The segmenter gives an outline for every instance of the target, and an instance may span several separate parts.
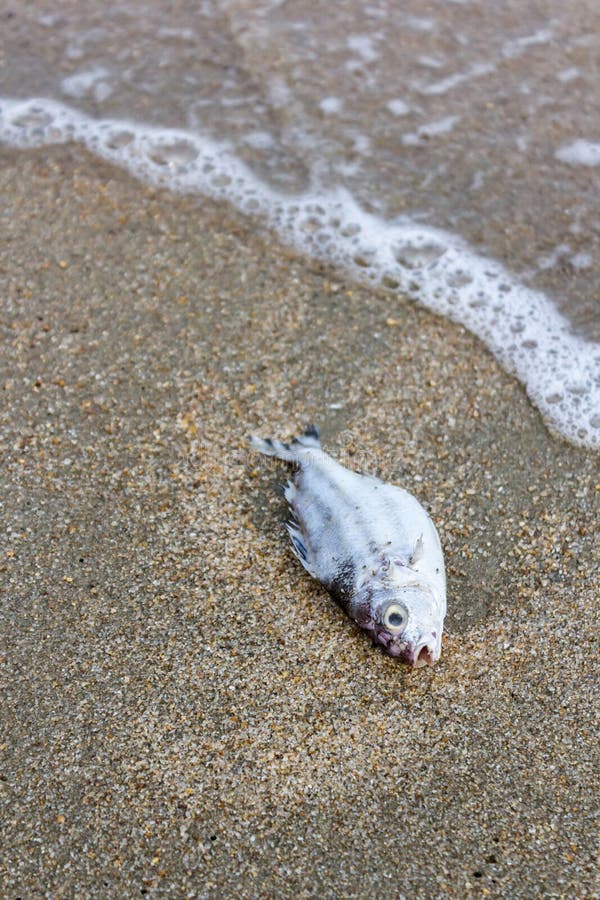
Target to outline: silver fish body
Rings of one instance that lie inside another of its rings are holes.
[[[317,430],[313,425],[290,443],[251,437],[252,447],[262,453],[295,465],[295,474],[284,492],[293,516],[288,527],[294,551],[307,571],[322,583],[347,614],[389,654],[413,666],[432,665],[439,659],[446,606],[445,570],[441,544],[433,522],[418,501],[409,492],[370,476],[360,475],[344,467],[322,450]]]

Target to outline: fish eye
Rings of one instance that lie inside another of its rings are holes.
[[[408,613],[405,607],[398,603],[391,603],[386,609],[383,618],[383,623],[387,630],[391,632],[401,632],[405,627],[408,620]]]

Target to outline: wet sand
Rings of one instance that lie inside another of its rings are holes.
[[[179,897],[442,896],[596,896],[598,729],[598,459],[550,435],[520,387],[468,332],[398,299],[357,287],[335,272],[299,261],[229,209],[152,190],[73,147],[17,156],[1,152],[2,405],[0,409],[1,493],[1,827],[0,880],[3,896],[102,897],[150,895]],[[434,669],[411,672],[374,649],[293,559],[283,525],[287,510],[277,489],[286,472],[246,451],[247,432],[289,437],[313,420],[321,426],[326,448],[351,465],[409,487],[432,513],[446,548],[449,612],[441,662]]]

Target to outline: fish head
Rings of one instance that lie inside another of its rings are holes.
[[[369,631],[374,642],[378,644],[390,655],[400,659],[412,667],[433,666],[440,656],[443,625],[443,612],[431,588],[426,584],[417,583],[389,591],[372,592],[368,619],[360,624]]]

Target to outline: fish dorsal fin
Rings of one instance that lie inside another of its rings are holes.
[[[408,566],[412,567],[423,558],[424,552],[423,535],[421,534],[415,543],[412,553],[408,562]]]

